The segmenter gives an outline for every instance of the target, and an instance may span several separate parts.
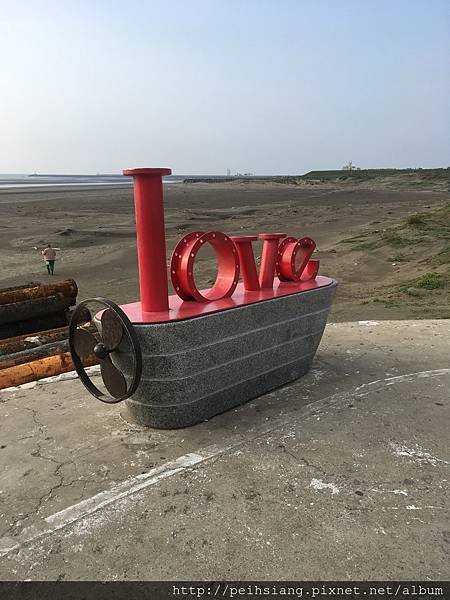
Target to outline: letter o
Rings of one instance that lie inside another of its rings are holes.
[[[240,270],[240,263],[235,245],[227,235],[221,232],[215,231],[211,232],[192,232],[183,237],[178,243],[174,250],[171,260],[171,280],[176,293],[184,300],[195,300],[199,302],[205,302],[216,301],[232,295],[238,283]],[[218,271],[215,283],[207,292],[201,293],[197,288],[194,277],[194,264],[198,252],[208,242],[215,250],[218,263]]]
[[[316,248],[315,241],[308,237],[297,239],[292,237],[288,237],[282,241],[279,247],[276,267],[278,278],[282,281],[300,281],[302,278],[302,274],[307,266],[311,256]]]

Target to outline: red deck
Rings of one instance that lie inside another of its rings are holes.
[[[133,324],[145,324],[160,323],[184,320],[246,305],[328,286],[334,281],[330,278],[318,275],[315,279],[303,282],[281,282],[275,277],[273,289],[264,289],[256,291],[245,291],[242,283],[238,284],[232,297],[224,298],[220,300],[202,303],[195,301],[184,301],[177,295],[169,296],[169,311],[155,312],[144,312],[140,302],[120,306]]]

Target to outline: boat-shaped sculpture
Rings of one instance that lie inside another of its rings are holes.
[[[125,400],[131,418],[141,424],[157,428],[179,428],[196,424],[299,378],[309,370],[320,342],[336,290],[336,280],[318,274],[319,261],[311,258],[316,246],[312,239],[287,237],[284,233],[262,233],[252,236],[229,236],[219,231],[195,231],[184,236],[175,247],[170,264],[170,274],[175,295],[168,295],[162,176],[170,174],[170,169],[131,169],[123,172],[134,177],[134,186],[141,302],[117,306],[110,300],[99,298],[83,301],[75,309],[70,326],[70,344],[73,361],[83,383],[92,394],[104,402],[115,403]],[[217,256],[217,276],[212,288],[199,291],[194,278],[194,265],[198,251],[206,244],[211,244]],[[83,358],[93,353],[98,357],[106,392],[98,389],[83,368]],[[259,273],[251,245],[258,239],[264,240]],[[83,326],[92,319],[98,324],[99,335],[95,336]],[[95,301],[98,305],[94,313],[90,307]]]

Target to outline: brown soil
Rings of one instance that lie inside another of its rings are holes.
[[[253,234],[265,231],[284,231],[293,236],[312,236],[317,242],[322,274],[333,276],[339,281],[339,291],[333,310],[331,320],[354,320],[450,317],[449,295],[449,226],[446,209],[450,199],[448,191],[434,189],[417,191],[371,186],[317,184],[313,186],[270,183],[236,183],[204,184],[171,184],[165,191],[167,243],[169,256],[177,240],[189,230],[220,230],[230,234]],[[49,242],[59,249],[54,279],[75,278],[80,288],[79,299],[96,296],[105,296],[119,303],[138,300],[138,285],[132,190],[124,187],[83,190],[72,188],[0,192],[0,246],[1,258],[0,287],[40,280],[44,282],[50,280],[39,252],[32,250]],[[215,275],[215,260],[206,253],[199,265],[198,283],[207,287]],[[255,253],[260,255],[260,247],[256,246]]]

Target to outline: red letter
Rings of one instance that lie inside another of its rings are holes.
[[[277,268],[277,273],[280,281],[303,281],[314,278],[317,274],[319,266],[319,261],[309,261],[316,247],[315,241],[308,237],[305,237],[298,240],[292,237],[288,237],[281,243],[278,251]]]
[[[184,300],[195,300],[199,302],[215,301],[232,295],[238,282],[240,269],[236,247],[228,236],[221,232],[194,232],[187,235],[180,240],[174,250],[171,261],[171,279],[176,293]],[[196,286],[193,274],[193,269],[196,256],[199,250],[206,243],[210,243],[216,252],[218,261],[218,272],[215,284],[203,295]]]
[[[286,234],[280,233],[267,234],[263,233],[258,235],[259,239],[264,240],[261,263],[259,278],[260,288],[272,288],[277,260],[278,244],[279,239],[286,237]]]
[[[252,246],[252,242],[257,240],[258,236],[232,236],[231,238],[237,248],[244,285],[244,289],[250,291],[255,291],[260,289],[260,286]]]

